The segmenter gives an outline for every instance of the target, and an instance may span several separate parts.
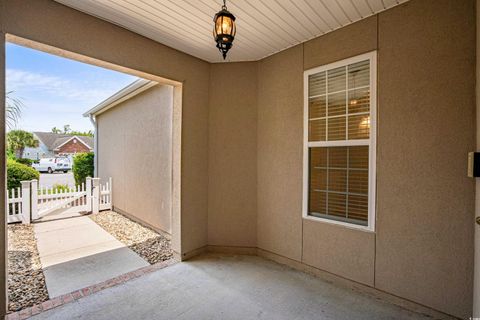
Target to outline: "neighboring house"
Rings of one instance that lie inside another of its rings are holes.
[[[93,151],[93,138],[86,136],[80,136],[64,134],[59,134],[48,132],[33,132],[34,137],[40,142],[37,148],[25,148],[23,155],[24,158],[28,158],[34,160],[38,160],[44,158],[58,156],[66,156],[70,157],[77,153]]]
[[[132,217],[158,230],[171,233],[171,220],[172,136],[173,87],[148,80],[140,79],[129,85],[84,114],[95,119],[96,150],[96,175],[102,179],[112,177],[113,181],[114,206],[116,210]],[[139,197],[140,194],[153,196]]]

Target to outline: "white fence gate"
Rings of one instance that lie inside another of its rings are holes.
[[[26,223],[30,223],[31,220],[35,220],[50,214],[58,213],[83,212],[91,212],[96,213],[101,210],[108,210],[112,209],[112,180],[110,177],[105,184],[100,184],[100,178],[87,178],[85,184],[71,188],[61,189],[49,187],[38,186],[38,180],[26,181],[22,181],[22,188],[14,189],[7,192],[8,206],[8,223],[19,222]]]
[[[111,210],[112,208],[112,178],[109,178],[109,179],[104,185],[100,184],[99,199],[99,209],[100,211],[105,210]]]
[[[21,181],[22,186],[21,188],[13,189],[7,192],[7,222],[11,223],[15,222],[30,223],[30,181]]]

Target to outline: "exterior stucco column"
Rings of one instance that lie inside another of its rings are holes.
[[[480,23],[479,19],[480,15],[480,0],[477,0],[476,5],[476,31],[477,29],[476,38],[476,151],[480,150],[480,59],[479,55],[480,51]],[[475,248],[474,246],[475,253],[474,280],[473,309],[473,317],[480,317],[480,226],[476,225],[475,228]],[[477,178],[475,188],[475,215],[476,217],[480,216],[480,178]]]
[[[0,1],[0,151],[0,190],[4,190],[6,186],[5,149],[5,35],[3,25],[3,14],[2,16],[4,2]],[[0,207],[4,209],[1,210],[0,229],[0,311],[0,315],[2,318],[6,314],[7,298],[6,292],[7,266],[7,259],[6,214],[5,216],[6,208],[6,193],[3,191],[3,195],[0,199]]]

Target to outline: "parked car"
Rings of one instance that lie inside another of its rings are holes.
[[[66,173],[70,170],[72,169],[71,161],[69,158],[63,157],[57,157],[53,158],[48,158],[40,159],[38,163],[31,164],[33,168],[40,172],[44,172],[53,173],[57,171],[58,171]]]

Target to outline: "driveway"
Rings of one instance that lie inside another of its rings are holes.
[[[54,173],[50,174],[46,173],[41,173],[40,176],[39,185],[42,186],[47,187],[51,187],[56,184],[67,185],[74,188],[75,184],[74,177],[72,172],[67,172],[69,173]]]

